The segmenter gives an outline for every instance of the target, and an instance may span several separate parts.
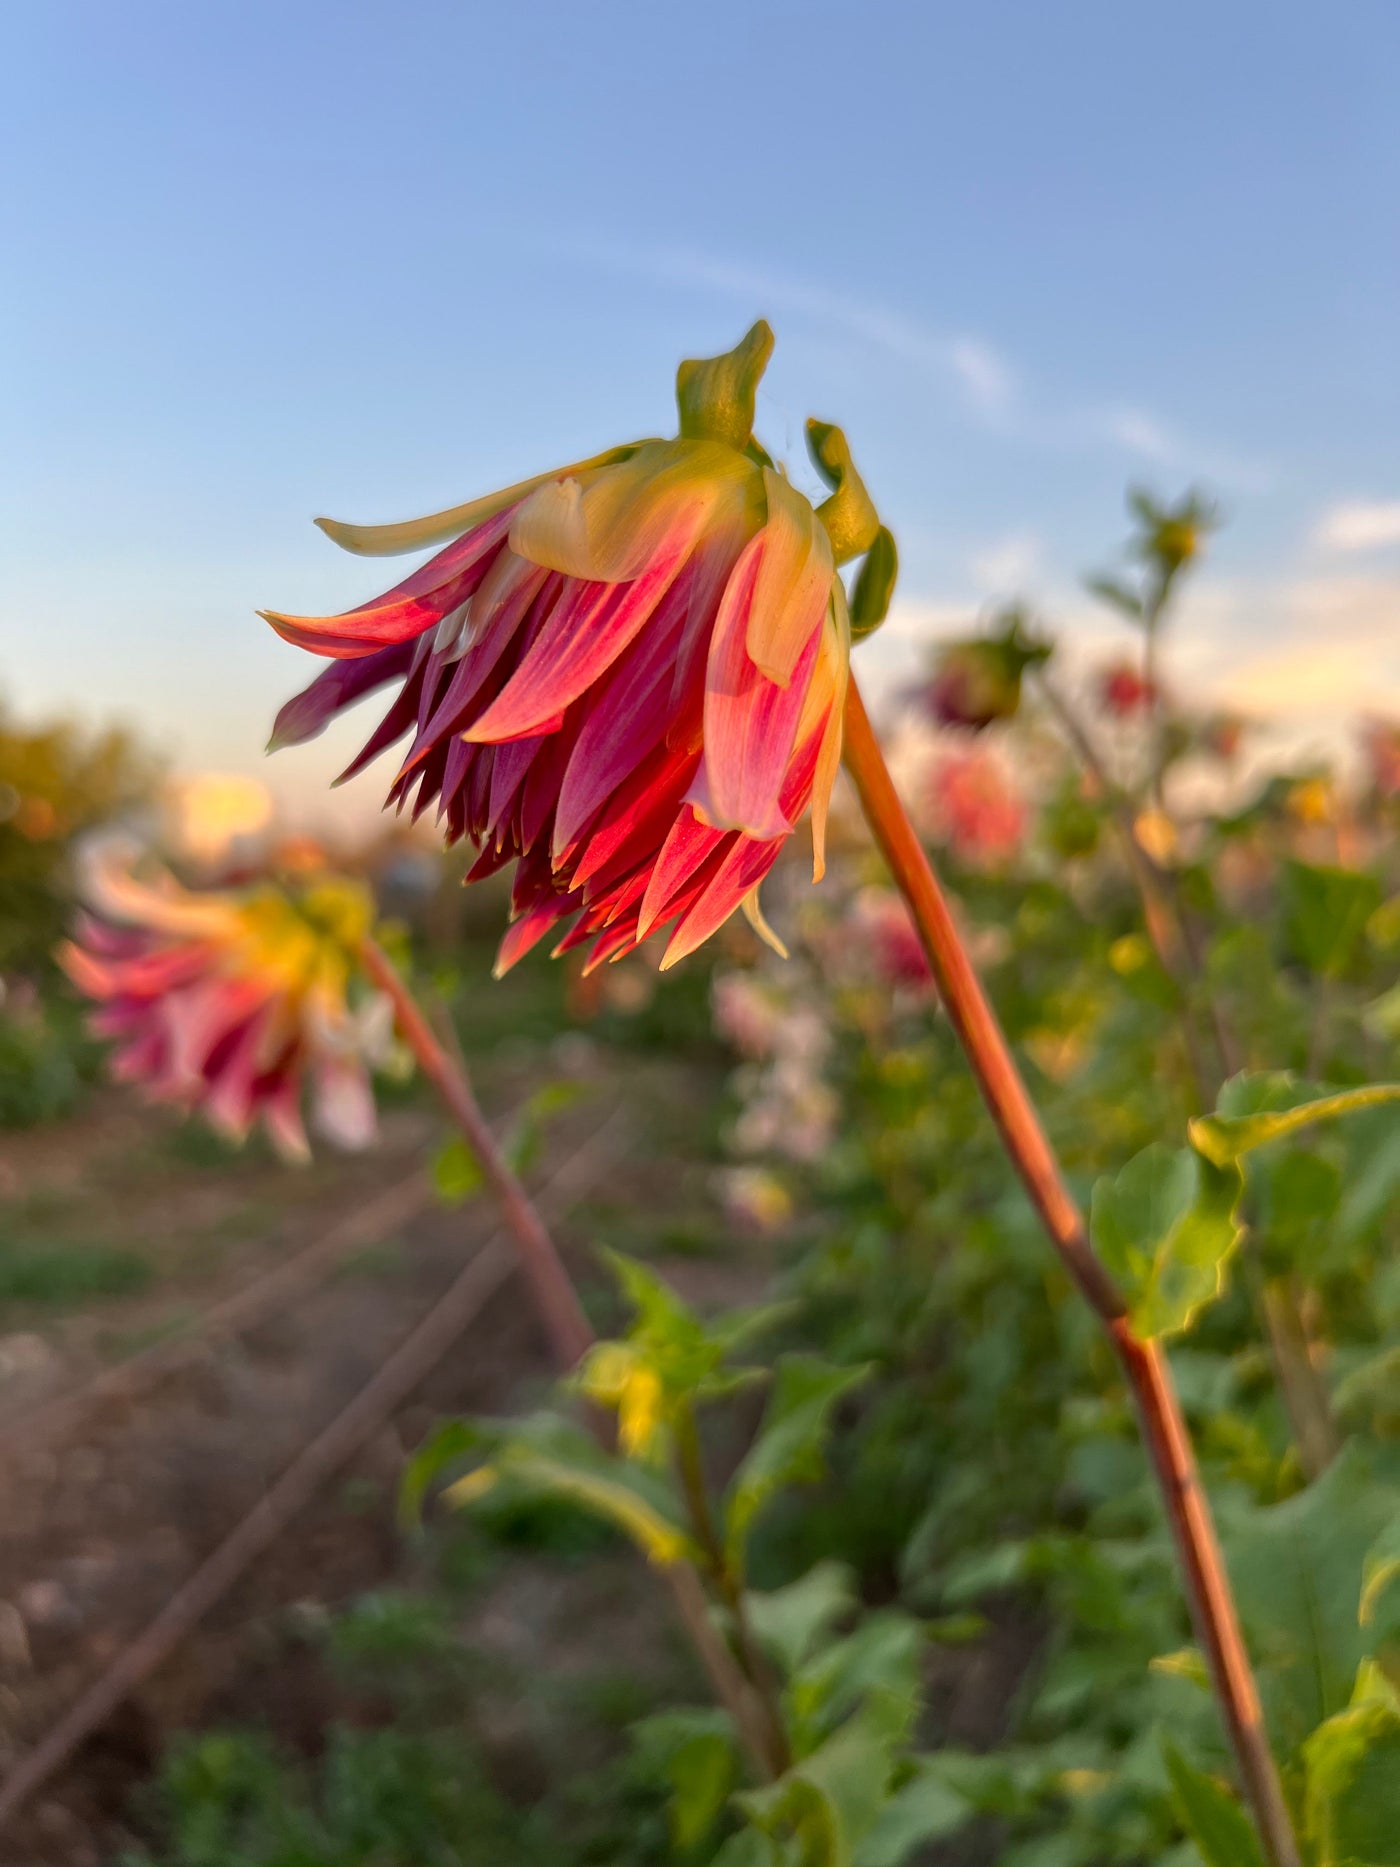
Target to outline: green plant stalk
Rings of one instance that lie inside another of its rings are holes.
[[[1070,1277],[1100,1319],[1135,1399],[1143,1437],[1174,1541],[1194,1624],[1244,1789],[1271,1867],[1301,1867],[1299,1851],[1265,1729],[1260,1702],[1225,1565],[1166,1357],[1157,1341],[1140,1339],[1131,1325],[1122,1296],[1092,1248],[1056,1158],[958,932],[946,898],[899,799],[853,678],[846,696],[844,758],[872,833],[912,911],[945,1009],[1006,1148],[1051,1242]]]
[[[377,942],[368,937],[360,944],[365,973],[391,1001],[399,1033],[463,1134],[501,1208],[561,1372],[571,1371],[597,1340],[563,1261],[527,1191],[505,1158],[477,1102],[464,1064],[441,1042],[395,966]],[[782,1773],[771,1734],[782,1721],[775,1705],[767,1703],[760,1682],[748,1676],[714,1626],[702,1582],[691,1564],[683,1560],[660,1566],[686,1631],[719,1702],[727,1709],[755,1769],[764,1780]]]
[[[729,1612],[740,1658],[749,1677],[758,1687],[766,1715],[768,1755],[775,1775],[781,1775],[792,1761],[787,1729],[781,1713],[780,1690],[751,1626],[745,1602],[742,1577],[735,1574],[719,1534],[711,1506],[694,1412],[687,1402],[681,1409],[674,1426],[677,1469],[695,1537],[715,1588]]]

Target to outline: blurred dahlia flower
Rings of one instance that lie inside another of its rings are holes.
[[[853,469],[840,430],[809,422],[808,441],[833,493],[817,511],[751,438],[755,392],[774,340],[762,322],[727,356],[679,368],[680,437],[637,442],[424,520],[372,529],[318,521],[338,544],[372,556],[451,541],[388,593],[342,616],[302,617],[263,612],[283,638],[331,660],[331,666],[278,714],[272,748],[312,739],[339,711],[386,683],[396,688],[386,715],[344,777],[408,733],[412,737],[388,798],[417,817],[434,805],[449,844],[466,837],[479,852],[468,882],[515,862],[511,926],[499,951],[498,974],[570,918],[556,953],[590,942],[589,966],[625,953],[662,926],[671,928],[663,967],[693,951],[741,904],[762,933],[756,890],[803,813],[811,808],[816,876],[822,874],[825,813],[839,760],[851,627],[837,564],[888,542],[884,582],[893,582],[893,550]]]
[[[878,977],[892,987],[908,988],[920,994],[933,991],[934,983],[928,958],[911,914],[902,897],[884,886],[863,889],[856,898],[853,925]]]
[[[1363,749],[1372,785],[1380,798],[1389,799],[1400,794],[1400,725],[1378,718],[1372,718],[1365,723],[1362,734]]]
[[[940,758],[932,769],[926,798],[936,832],[963,860],[996,864],[1013,856],[1021,845],[1027,825],[1027,810],[999,763],[987,753],[972,751]]]
[[[1157,692],[1155,685],[1129,663],[1118,663],[1102,672],[1099,682],[1099,696],[1103,708],[1121,719],[1152,709],[1156,702]]]
[[[370,995],[352,1012],[347,999],[358,944],[373,924],[370,903],[361,888],[341,880],[320,880],[293,900],[269,885],[244,894],[188,892],[161,870],[146,882],[131,874],[129,851],[107,848],[90,856],[83,892],[87,910],[57,957],[76,987],[99,1005],[90,1022],[95,1035],[117,1041],[110,1067],[115,1079],[141,1085],[152,1099],[199,1111],[219,1132],[241,1141],[259,1115],[274,1146],[286,1159],[305,1160],[310,1153],[300,1110],[305,1080],[310,1078],[314,1126],[327,1139],[344,1148],[364,1147],[376,1132],[369,1066],[385,1059],[392,1043],[392,1010],[386,998]]]

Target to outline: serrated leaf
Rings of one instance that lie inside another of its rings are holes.
[[[788,1770],[776,1783],[741,1798],[749,1817],[773,1835],[800,1832],[804,1848],[802,1860],[811,1867],[854,1867],[857,1848],[874,1827],[884,1805],[892,1760],[889,1738],[878,1719],[863,1711],[849,1720],[812,1753]]]
[[[1189,1139],[1198,1152],[1218,1167],[1226,1168],[1254,1149],[1297,1132],[1316,1123],[1333,1120],[1384,1104],[1400,1101],[1400,1084],[1367,1084],[1273,1111],[1235,1116],[1214,1115],[1196,1118],[1188,1126]]]
[[[1225,1287],[1227,1266],[1242,1231],[1235,1214],[1243,1185],[1237,1167],[1221,1168],[1191,1149],[1174,1150],[1156,1142],[1133,1158],[1116,1176],[1099,1180],[1093,1190],[1090,1225],[1093,1246],[1124,1291],[1135,1329],[1145,1337],[1165,1336],[1188,1328],[1199,1310],[1220,1295]]]
[[[1357,1671],[1373,1643],[1373,1631],[1360,1623],[1364,1565],[1378,1538],[1400,1512],[1400,1495],[1378,1477],[1368,1456],[1353,1441],[1309,1488],[1286,1501],[1225,1520],[1227,1563],[1258,1672],[1271,1730],[1282,1755],[1291,1756],[1317,1726],[1349,1705]]]
[[[1209,1867],[1266,1867],[1254,1826],[1245,1811],[1225,1787],[1190,1763],[1171,1741],[1163,1741],[1162,1748],[1179,1814]]]
[[[900,1611],[891,1609],[870,1614],[846,1637],[820,1648],[794,1673],[787,1694],[799,1754],[856,1709],[883,1730],[891,1746],[905,1741],[918,1709],[923,1635],[919,1624]]]
[[[1320,1726],[1305,1744],[1307,1830],[1316,1852],[1316,1867],[1400,1867],[1400,1714],[1392,1705],[1376,1701],[1351,1707]]]
[[[778,1590],[748,1593],[744,1601],[755,1636],[790,1675],[831,1635],[834,1626],[853,1610],[856,1600],[852,1572],[842,1563],[823,1560],[796,1581]]]
[[[1340,976],[1350,964],[1363,937],[1368,921],[1382,901],[1382,891],[1374,876],[1362,871],[1290,860],[1285,864],[1281,888],[1285,934],[1290,948],[1313,972],[1330,977]]]
[[[669,1813],[673,1840],[678,1851],[688,1853],[710,1832],[734,1786],[739,1768],[733,1733],[727,1714],[716,1709],[678,1709],[651,1716],[633,1727],[632,1737],[649,1772],[664,1775],[672,1789]]]
[[[834,1406],[866,1377],[867,1368],[840,1368],[808,1355],[789,1355],[778,1360],[773,1388],[757,1437],[735,1473],[725,1498],[726,1548],[736,1573],[742,1573],[744,1547],[754,1517],[778,1491],[789,1485],[819,1479],[824,1469],[822,1455]]]
[[[440,1200],[447,1205],[458,1205],[477,1193],[483,1182],[483,1172],[477,1157],[464,1138],[458,1136],[450,1139],[440,1148],[433,1161],[432,1174],[434,1187]]]
[[[870,1831],[855,1849],[856,1867],[899,1867],[915,1849],[954,1836],[972,1819],[974,1812],[967,1800],[948,1786],[930,1767],[923,1766],[886,1802]]]

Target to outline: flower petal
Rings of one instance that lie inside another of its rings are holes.
[[[316,738],[336,714],[387,682],[407,673],[413,654],[412,641],[391,645],[369,655],[349,660],[335,660],[312,681],[308,687],[285,703],[277,715],[267,749],[269,753]]]
[[[406,641],[434,627],[478,588],[509,531],[515,508],[507,508],[447,546],[388,592],[351,611],[327,617],[295,616],[267,610],[257,612],[285,639],[314,653],[335,658],[353,658],[371,654],[381,647]]]
[[[740,453],[714,442],[651,443],[623,464],[577,478],[552,480],[527,497],[516,514],[510,533],[511,549],[532,561],[581,580],[613,583],[634,580],[657,556],[693,546],[721,509],[732,512],[753,503],[759,488],[758,470]]]
[[[515,504],[546,481],[626,460],[639,448],[656,443],[641,441],[614,448],[591,458],[525,480],[472,501],[417,519],[396,523],[365,526],[319,518],[314,521],[339,547],[361,556],[393,556],[451,539],[491,518],[506,507]]]
[[[775,683],[784,687],[790,682],[811,635],[825,613],[835,572],[829,539],[810,503],[773,469],[763,469],[768,517],[762,531],[761,563],[748,619],[746,644],[750,658]]]
[[[744,550],[722,598],[707,665],[704,707],[704,758],[688,799],[714,827],[739,829],[761,841],[784,833],[791,827],[778,802],[821,638],[820,617],[786,686],[779,686],[760,671],[747,652],[746,639],[751,608],[761,572],[763,541],[760,535]]]

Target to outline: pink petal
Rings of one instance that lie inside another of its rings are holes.
[[[383,684],[408,672],[413,652],[413,644],[404,641],[358,659],[333,661],[310,685],[283,705],[276,717],[267,750],[271,752],[314,739],[324,730],[331,718]]]
[[[454,541],[387,593],[359,608],[331,617],[293,616],[271,611],[259,612],[283,638],[316,654],[339,658],[368,656],[377,649],[410,640],[436,624],[477,589],[509,531],[515,508],[510,507]]]
[[[725,591],[710,648],[704,704],[704,760],[688,799],[717,827],[739,829],[762,841],[785,833],[792,826],[779,809],[778,800],[821,639],[821,625],[814,629],[796,664],[792,680],[781,687],[764,675],[749,657],[746,646],[748,623],[761,561],[761,535],[747,547]]]
[[[685,554],[674,552],[655,558],[633,582],[617,585],[569,580],[550,618],[504,691],[467,734],[474,740],[487,742],[511,739],[539,730],[543,722],[566,708],[606,671],[649,619],[679,573]]]

